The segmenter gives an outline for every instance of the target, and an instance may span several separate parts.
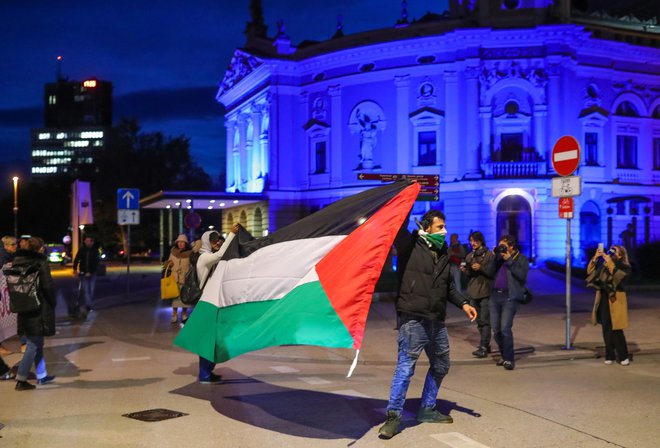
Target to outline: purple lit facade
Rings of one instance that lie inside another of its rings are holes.
[[[619,244],[627,227],[630,247],[659,239],[660,229],[660,28],[652,24],[646,27],[622,26],[615,19],[569,14],[565,2],[542,0],[450,2],[450,11],[442,16],[430,14],[411,24],[403,12],[395,27],[351,35],[338,34],[326,41],[293,45],[281,25],[278,36],[268,39],[254,14],[245,48],[236,50],[216,98],[226,107],[225,124],[227,131],[227,192],[263,192],[268,201],[225,213],[225,229],[241,213],[249,230],[276,229],[339,199],[380,183],[357,180],[359,173],[439,174],[441,180],[439,202],[417,202],[412,214],[419,216],[429,208],[440,208],[447,214],[449,231],[466,243],[471,230],[481,230],[490,246],[504,233],[515,234],[532,260],[561,259],[565,252],[565,220],[558,218],[558,199],[551,196],[551,153],[554,142],[563,135],[574,135],[582,146],[582,159],[577,173],[582,179],[582,195],[576,198],[571,240],[576,260],[584,262],[586,251],[598,243]]]

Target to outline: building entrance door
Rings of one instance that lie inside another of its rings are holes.
[[[508,234],[514,236],[517,240],[520,247],[520,251],[531,260],[532,234],[531,209],[529,204],[522,196],[516,195],[505,197],[498,205],[497,212],[497,240],[499,241],[501,237]]]

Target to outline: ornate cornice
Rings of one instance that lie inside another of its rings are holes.
[[[254,56],[240,50],[235,50],[233,57],[225,73],[223,80],[221,84],[220,95],[226,92],[251,73],[258,67],[263,64],[263,61]]]

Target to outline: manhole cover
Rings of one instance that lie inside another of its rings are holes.
[[[181,412],[165,409],[151,409],[142,411],[125,414],[122,416],[134,419],[147,422],[154,422],[161,421],[184,416],[189,414]]]

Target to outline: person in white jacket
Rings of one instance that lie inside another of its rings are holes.
[[[228,235],[226,240],[215,230],[205,232],[202,236],[202,246],[200,250],[200,255],[196,263],[197,275],[200,287],[203,289],[213,269],[217,264],[225,253],[231,242],[238,232],[239,224],[234,224],[231,231]],[[221,376],[213,373],[216,363],[199,356],[199,368],[198,381],[202,384],[218,384],[221,380]]]

